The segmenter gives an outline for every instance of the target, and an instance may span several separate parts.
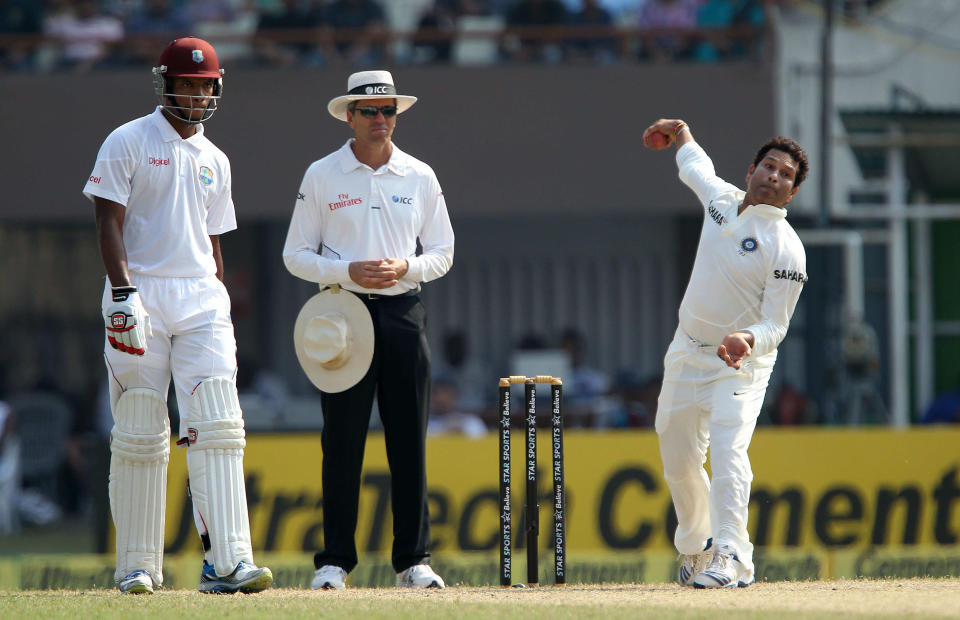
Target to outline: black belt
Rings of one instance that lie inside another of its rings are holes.
[[[419,289],[412,289],[402,293],[393,295],[387,295],[372,293],[354,293],[362,299],[369,300],[385,300],[409,297],[411,297],[419,295],[420,291]]]
[[[420,291],[419,287],[417,288],[408,290],[402,293],[391,295],[373,293],[349,291],[363,300],[384,300],[400,298],[411,297],[419,295]]]

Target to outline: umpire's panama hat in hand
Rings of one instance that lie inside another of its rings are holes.
[[[374,348],[374,335],[372,317],[363,302],[355,295],[336,285],[319,293],[308,300],[299,313],[294,328],[294,341],[297,357],[308,378],[321,391],[331,393],[342,392],[357,384],[365,375],[371,364]]]
[[[336,118],[342,121],[347,121],[347,108],[350,102],[375,99],[394,98],[397,102],[397,114],[401,113],[407,110],[417,101],[417,97],[398,94],[391,73],[384,70],[372,70],[353,73],[349,76],[347,86],[347,94],[333,98],[328,104],[328,111]]]

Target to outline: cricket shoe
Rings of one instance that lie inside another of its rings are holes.
[[[707,540],[704,550],[698,554],[686,555],[682,555],[682,562],[679,569],[678,582],[681,586],[693,586],[694,578],[709,566],[713,556],[712,543],[712,538]]]
[[[695,577],[693,583],[694,587],[699,589],[710,588],[728,588],[747,587],[753,583],[753,579],[740,579],[742,566],[733,549],[727,546],[718,546],[708,567]]]
[[[233,572],[226,576],[219,576],[212,565],[204,561],[201,575],[201,579],[198,589],[201,593],[230,594],[237,592],[246,593],[259,592],[269,587],[273,582],[273,576],[271,570],[266,567],[258,567],[254,564],[242,561],[236,567]]]
[[[408,588],[427,588],[444,589],[445,585],[443,580],[440,576],[436,574],[430,566],[425,564],[418,564],[412,566],[405,570],[397,573],[397,587]]]
[[[315,575],[311,584],[311,588],[315,590],[322,589],[332,589],[341,590],[345,589],[345,581],[347,573],[343,568],[333,565],[324,565],[315,571]]]
[[[154,591],[154,583],[150,574],[145,570],[138,570],[129,574],[118,582],[117,586],[121,593],[130,594],[152,594]]]

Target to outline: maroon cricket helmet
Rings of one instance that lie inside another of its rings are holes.
[[[194,37],[185,37],[171,41],[161,54],[158,66],[167,68],[162,72],[167,76],[172,77],[220,78],[222,73],[216,52],[212,45],[201,39]]]
[[[157,66],[152,69],[155,94],[161,107],[180,120],[191,124],[202,123],[211,117],[218,107],[222,93],[223,83],[222,76],[224,72],[220,66],[216,52],[212,45],[206,41],[195,37],[183,37],[170,42],[162,52]],[[199,97],[191,97],[190,107],[178,106],[171,92],[172,88],[168,78],[193,78],[214,80],[213,96],[207,98],[207,103],[200,118],[194,118],[195,111],[201,108],[195,106],[193,101]]]

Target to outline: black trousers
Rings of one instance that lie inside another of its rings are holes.
[[[371,300],[360,295],[372,316],[375,335],[375,347],[370,369],[357,385],[341,393],[321,393],[324,424],[322,432],[322,474],[324,549],[314,555],[315,566],[336,565],[349,572],[356,566],[358,559],[355,538],[363,456],[373,400],[376,394],[385,437],[386,450],[391,476],[391,503],[393,518],[392,564],[396,573],[429,560],[429,521],[427,500],[425,444],[430,392],[430,353],[425,333],[426,313],[418,295]]]

